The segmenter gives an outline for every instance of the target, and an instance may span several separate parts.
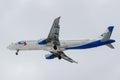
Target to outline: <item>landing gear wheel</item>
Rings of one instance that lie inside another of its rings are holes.
[[[57,50],[57,46],[55,45],[52,47],[56,50]]]
[[[19,50],[17,50],[16,55],[18,55]]]
[[[18,52],[16,52],[16,55],[18,55]]]
[[[58,56],[59,61],[61,58],[61,56]]]

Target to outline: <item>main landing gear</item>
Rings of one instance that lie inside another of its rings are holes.
[[[61,58],[60,54],[58,57],[59,61]]]
[[[19,50],[17,50],[16,55],[18,55]]]
[[[57,46],[55,45],[53,46],[54,50],[57,50]]]

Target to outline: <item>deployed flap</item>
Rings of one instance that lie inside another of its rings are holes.
[[[52,44],[56,45],[60,45],[59,38],[59,28],[60,30],[59,23],[60,17],[59,17],[55,19],[53,23],[52,27],[46,40],[46,42]]]
[[[79,62],[75,61],[63,53],[62,55],[61,53],[61,58],[63,58],[63,59],[68,61],[72,63],[77,63]]]
[[[103,38],[100,40],[104,42],[105,41],[109,40],[111,36],[114,26],[109,26],[106,32],[101,35]]]
[[[65,54],[65,53],[61,51],[56,51],[58,52],[51,52],[54,56],[59,58],[60,60],[61,58],[68,61],[72,63],[79,63],[75,61],[66,55]]]

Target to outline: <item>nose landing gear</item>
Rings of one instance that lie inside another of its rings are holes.
[[[16,55],[18,55],[19,50],[17,50]]]

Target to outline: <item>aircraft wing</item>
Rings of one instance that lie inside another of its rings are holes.
[[[61,57],[62,58],[65,60],[66,60],[72,63],[79,63],[75,61],[66,55],[62,52]]]
[[[63,59],[68,61],[72,63],[77,63],[79,62],[75,61],[66,55],[65,54],[64,52],[60,51],[56,52],[51,52],[54,56],[60,58],[58,59]]]
[[[60,17],[59,17],[55,19],[53,23],[52,27],[46,40],[47,43],[49,43],[49,45],[55,44],[53,45],[59,46],[60,45],[59,38],[59,28],[60,30],[59,23]]]
[[[58,59],[62,59],[61,58],[68,61],[72,63],[77,63],[77,62],[70,58],[66,55],[65,56],[64,52],[60,51],[56,51],[57,50],[57,46],[60,46],[59,36],[59,32],[60,28],[59,23],[60,17],[59,17],[55,19],[53,23],[52,27],[46,40],[47,44],[47,46],[54,46],[52,47],[56,50],[54,51],[51,51],[52,55],[48,56],[54,58],[54,57],[58,57]]]

